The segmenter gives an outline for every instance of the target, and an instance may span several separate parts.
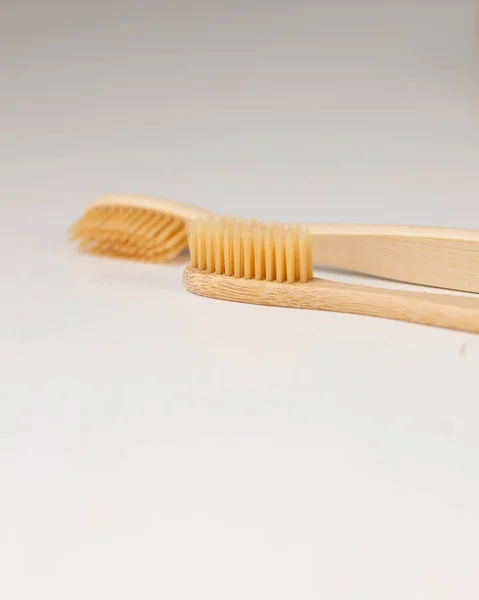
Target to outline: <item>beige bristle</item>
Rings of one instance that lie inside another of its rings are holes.
[[[214,256],[214,252],[213,231],[208,229],[205,233],[205,239],[206,261],[206,271],[213,272],[215,267]]]
[[[275,267],[276,263],[274,241],[274,233],[273,228],[269,227],[263,234],[259,229],[257,235],[264,249],[265,273],[265,277],[266,281],[273,281],[275,277],[276,271]]]
[[[205,232],[200,232],[200,236],[199,234],[196,245],[197,247],[197,265],[200,270],[206,270],[207,266],[206,257],[206,247]]]
[[[293,283],[310,281],[313,277],[311,242],[309,232],[300,226],[294,225],[272,224],[218,217],[208,217],[188,224],[188,235],[192,267],[210,273],[222,274],[239,278]]]
[[[215,261],[214,266],[216,274],[223,274],[225,267],[225,262],[222,250],[224,242],[224,233],[221,228],[216,228],[216,230],[214,233],[214,253]]]
[[[281,282],[285,280],[285,242],[284,238],[286,233],[280,227],[276,227],[278,228],[273,229],[273,239],[275,258],[274,264],[276,271],[275,279]]]
[[[242,229],[241,224],[237,223],[233,227],[233,233],[232,237],[233,243],[233,271],[234,277],[239,278],[243,276],[244,272],[243,238],[242,233]]]
[[[93,255],[159,263],[174,259],[187,247],[186,225],[183,220],[174,216],[152,210],[125,206],[97,206],[86,210],[85,214],[75,223],[71,227],[69,232],[71,240],[76,242],[80,251]]]
[[[265,279],[266,275],[265,266],[265,251],[264,246],[268,243],[267,240],[263,241],[261,227],[255,227],[253,232],[254,238],[254,253],[255,275],[255,280],[261,280]]]
[[[232,276],[234,271],[234,267],[233,238],[231,224],[227,223],[224,229],[223,236],[223,246],[219,248],[219,255],[223,255],[224,271],[224,275]]]
[[[243,229],[243,257],[244,271],[243,275],[245,279],[252,279],[255,272],[254,258],[253,241],[253,236],[252,227]]]

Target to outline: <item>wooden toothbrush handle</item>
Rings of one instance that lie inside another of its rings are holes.
[[[318,265],[325,265],[393,280],[468,292],[479,292],[479,231],[448,228],[418,227],[420,226],[306,225],[312,235],[313,262]]]
[[[223,300],[271,306],[329,311],[384,318],[474,333],[479,333],[479,298],[431,292],[414,292],[394,290],[315,279],[307,283],[296,283],[292,284],[260,281],[208,273],[186,266],[184,273],[184,283],[187,290],[195,294]]]
[[[413,292],[339,283],[318,279],[311,282],[311,295],[314,299],[312,308],[323,310],[383,318],[432,326],[467,332],[479,333],[479,298],[429,292]]]

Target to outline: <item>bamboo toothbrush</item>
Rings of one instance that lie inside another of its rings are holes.
[[[305,228],[295,225],[269,224],[218,217],[207,217],[188,224],[188,235],[191,263],[184,271],[184,283],[187,290],[195,294],[223,300],[273,306],[331,311],[385,318],[469,332],[479,333],[479,298],[423,292],[401,291],[335,282],[313,277],[311,233]]]
[[[315,263],[399,281],[470,292],[479,292],[479,231],[462,229],[408,226],[305,224],[311,234],[312,256]],[[174,259],[187,248],[186,223],[213,213],[199,208],[165,199],[136,195],[113,195],[97,198],[87,207],[83,215],[70,229],[71,240],[77,242],[80,251],[96,255],[159,263]]]

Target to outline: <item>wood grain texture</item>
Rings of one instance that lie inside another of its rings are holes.
[[[393,280],[467,292],[479,293],[479,231],[448,228],[407,227],[406,226],[308,225],[312,237],[313,263],[321,264]]]
[[[282,283],[258,281],[207,273],[188,267],[184,271],[184,285],[189,292],[199,295],[223,300],[262,305],[338,312],[383,318],[474,333],[479,333],[479,298],[423,292],[401,291],[347,284],[320,279],[316,279],[307,283]]]

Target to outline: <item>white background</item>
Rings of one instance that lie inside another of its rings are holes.
[[[184,599],[476,599],[479,595],[479,426],[478,389],[479,341],[476,336],[360,317],[230,304],[187,295],[181,284],[182,264],[159,267],[80,257],[66,241],[65,231],[92,197],[109,192],[136,192],[161,195],[240,216],[315,222],[411,223],[479,228],[479,48],[473,1],[253,2],[60,3],[3,1],[0,23],[0,108],[2,313],[0,319],[0,596],[6,600],[110,598]],[[358,281],[362,278],[328,273],[331,277]]]

